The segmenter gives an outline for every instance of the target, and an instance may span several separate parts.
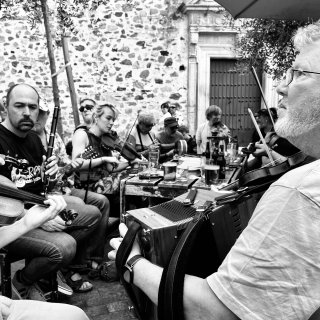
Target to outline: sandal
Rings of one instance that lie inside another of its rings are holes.
[[[90,282],[83,280],[79,274],[74,272],[69,272],[66,276],[65,278],[67,283],[72,289],[74,292],[81,293],[88,292],[92,290],[93,289],[93,285]],[[78,275],[80,278],[76,280],[71,279],[74,275]],[[90,285],[88,286],[84,286],[87,282]]]

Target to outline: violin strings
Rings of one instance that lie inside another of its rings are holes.
[[[34,194],[21,190],[8,186],[0,186],[0,193],[1,195],[10,197],[18,200],[27,201],[37,204],[43,204],[43,201],[46,199],[43,197],[34,195]]]

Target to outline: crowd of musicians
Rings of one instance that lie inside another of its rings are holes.
[[[84,122],[75,129],[71,141],[65,146],[63,140],[55,132],[54,145],[50,144],[50,126],[47,122],[50,113],[35,88],[27,83],[10,86],[5,99],[0,127],[1,183],[27,193],[43,197],[45,206],[14,199],[17,222],[0,228],[0,246],[6,248],[11,259],[25,259],[25,266],[16,272],[12,280],[13,292],[23,300],[16,302],[1,296],[1,314],[6,319],[20,319],[20,312],[25,312],[24,319],[88,319],[78,307],[48,303],[45,288],[52,291],[50,277],[56,277],[59,293],[67,295],[92,291],[92,283],[82,278],[82,273],[87,273],[89,279],[100,278],[110,281],[119,279],[108,276],[109,268],[115,268],[113,263],[106,264],[105,250],[110,214],[110,197],[118,188],[122,173],[148,159],[149,150],[154,146],[160,147],[160,162],[170,161],[176,153],[176,141],[185,140],[188,145],[188,153],[201,155],[205,151],[208,139],[213,135],[230,140],[230,130],[221,120],[222,112],[219,106],[210,106],[206,111],[206,121],[197,128],[195,137],[191,136],[175,104],[166,102],[161,105],[162,117],[158,120],[150,113],[140,110],[125,142],[111,129],[119,114],[113,103],[98,103],[88,96],[80,100],[79,109]],[[319,174],[318,161],[310,161],[290,171],[272,184],[259,203],[249,223],[217,272],[205,279],[186,275],[184,282],[184,319],[308,319],[320,306],[320,280],[319,235],[320,221]],[[254,114],[258,132],[253,134],[250,150],[251,157],[246,166],[246,172],[272,164],[273,160],[285,160],[302,151],[313,160],[319,157],[320,113],[319,76],[320,24],[316,23],[299,31],[294,43],[299,53],[293,66],[277,89],[281,99],[278,108],[263,109]],[[136,242],[128,259],[129,268],[125,276],[126,281],[135,283],[156,305],[162,268],[153,264],[141,255],[140,246]],[[120,237],[110,240],[114,250],[108,254],[112,261],[128,228],[120,223]],[[0,207],[3,212],[8,211],[8,204],[4,203]],[[47,151],[53,149],[52,155]]]

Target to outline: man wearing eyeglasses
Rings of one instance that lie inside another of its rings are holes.
[[[91,126],[93,122],[93,110],[96,104],[95,100],[94,100],[90,98],[84,98],[80,100],[80,106],[79,110],[82,116],[84,123],[79,125],[75,130],[75,131],[79,129],[89,129]]]
[[[320,160],[316,160],[288,172],[271,185],[259,202],[247,226],[234,245],[218,270],[206,279],[186,275],[184,279],[184,291],[183,302],[185,319],[200,319],[227,320],[240,319],[245,320],[306,319],[313,320],[320,319],[320,243],[319,239],[320,221],[320,198],[319,194],[320,178]],[[316,158],[320,158],[320,21],[299,29],[294,38],[295,49],[299,51],[292,68],[288,72],[285,79],[276,90],[281,97],[278,108],[278,119],[275,125],[275,132],[288,140],[305,153]],[[139,246],[136,242],[127,260],[135,261],[130,277],[135,285],[146,293],[156,305],[158,299],[159,285],[163,270],[137,254],[141,254]],[[122,239],[121,238],[111,240],[111,244],[116,251],[108,256],[113,258]],[[127,228],[121,223],[120,234],[124,236]],[[127,282],[131,280],[126,272]]]

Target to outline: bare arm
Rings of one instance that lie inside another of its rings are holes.
[[[183,300],[185,316],[185,320],[233,320],[238,318],[216,297],[216,296],[208,285],[206,280],[201,278],[188,275],[186,275],[184,283],[184,296]],[[134,275],[134,284],[138,287],[157,305],[158,301],[158,295],[159,287],[163,270],[162,268],[153,264],[145,259],[141,259],[135,264],[133,269]],[[109,253],[109,258],[115,258],[116,253],[122,239],[113,239],[110,243],[116,250]],[[136,242],[128,259],[130,259],[133,255],[140,253],[140,250]],[[124,235],[127,229],[122,223],[119,228],[120,230],[120,235]]]
[[[39,206],[34,206],[26,212],[26,213],[21,219],[10,225],[6,226],[0,228],[0,249],[18,238],[24,234],[40,226],[47,221],[52,219],[56,217],[58,213],[66,207],[66,204],[62,196],[52,195],[54,196],[48,196],[49,199],[45,201],[45,204],[51,205],[47,208]]]
[[[73,160],[80,156],[82,154],[83,154],[86,148],[89,144],[88,136],[84,130],[77,130],[74,134],[72,138],[72,143],[73,147],[72,154],[72,158]],[[104,157],[94,158],[96,159],[91,159],[91,167],[94,168],[100,166],[104,164],[108,164],[113,163],[118,164],[119,162],[115,157],[111,157],[103,156]],[[80,170],[84,170],[89,168],[90,162],[90,160],[84,160],[80,169]],[[108,166],[108,170],[112,168],[111,164],[109,168]]]

